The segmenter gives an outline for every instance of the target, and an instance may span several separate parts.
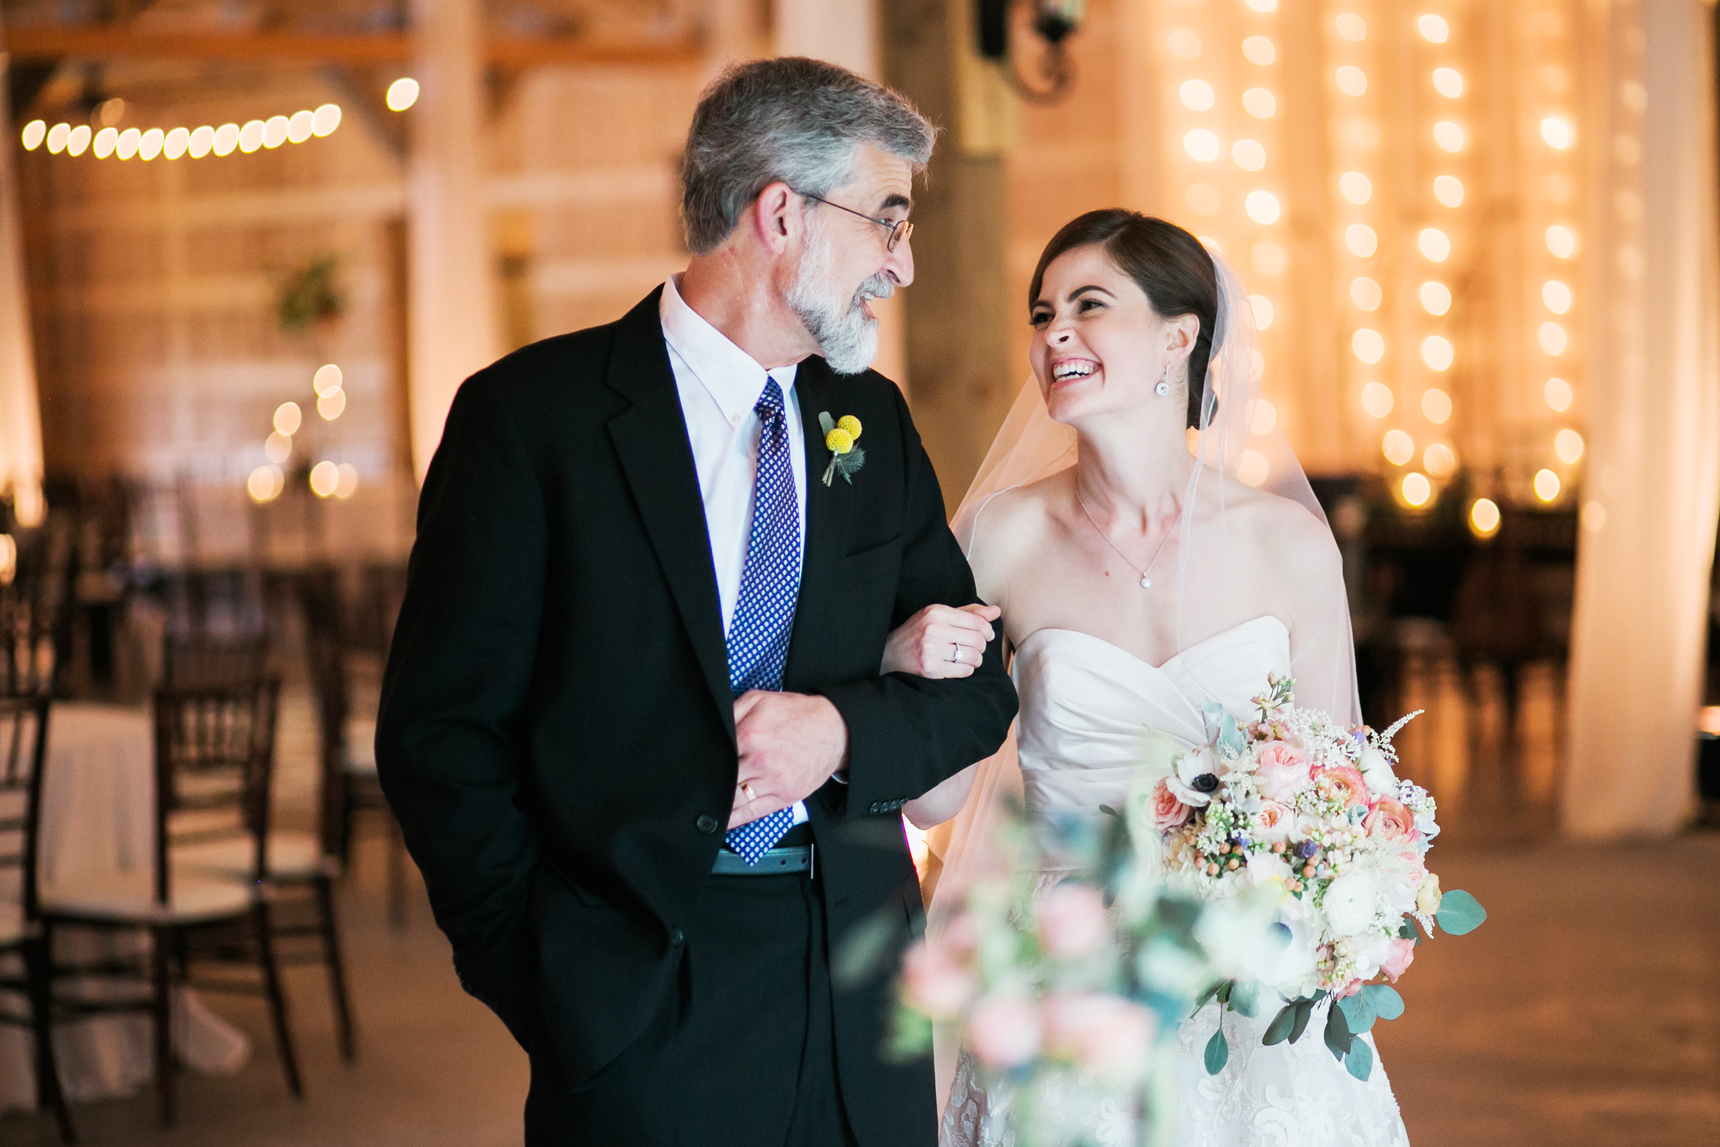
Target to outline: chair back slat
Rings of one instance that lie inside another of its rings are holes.
[[[307,665],[315,704],[318,729],[319,843],[323,857],[339,856],[345,849],[347,808],[344,765],[346,729],[350,703],[346,660],[347,636],[336,579],[327,575],[307,578],[300,593],[305,623]]]
[[[0,882],[0,910],[20,913],[26,926],[38,918],[37,860],[42,777],[46,755],[50,700],[47,696],[0,698]]]
[[[196,689],[213,686],[242,685],[261,680],[265,676],[268,652],[267,637],[260,635],[239,637],[169,636],[163,642],[163,685],[171,689]]]
[[[245,682],[157,690],[154,699],[156,804],[156,897],[162,905],[170,902],[171,851],[174,846],[244,839],[250,855],[250,878],[260,880],[264,877],[276,722],[278,716],[279,680],[271,677]]]

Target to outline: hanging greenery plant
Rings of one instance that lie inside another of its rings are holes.
[[[277,293],[276,308],[277,321],[284,332],[296,334],[302,332],[310,325],[340,318],[346,310],[346,299],[339,289],[336,279],[340,257],[331,253],[312,258],[284,278]]]

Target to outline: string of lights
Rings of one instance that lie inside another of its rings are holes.
[[[314,109],[249,121],[242,125],[230,122],[217,126],[120,129],[111,125],[97,129],[88,124],[56,123],[50,127],[43,119],[33,119],[21,131],[22,146],[29,151],[45,146],[48,153],[76,157],[87,153],[97,159],[141,160],[220,157],[238,152],[249,154],[262,149],[275,149],[287,143],[297,144],[332,134],[341,123],[341,108],[331,102]]]
[[[1288,260],[1283,244],[1273,237],[1285,211],[1279,194],[1257,179],[1266,171],[1277,142],[1273,128],[1279,100],[1270,84],[1275,83],[1280,50],[1271,36],[1279,0],[1244,0],[1249,11],[1238,47],[1240,62],[1221,51],[1208,52],[1208,38],[1216,48],[1221,33],[1215,21],[1206,22],[1207,39],[1195,27],[1179,26],[1169,32],[1164,45],[1175,64],[1167,71],[1185,113],[1181,144],[1190,182],[1185,187],[1184,200],[1190,211],[1208,221],[1220,235],[1239,234],[1250,240],[1254,266],[1272,277],[1281,274]],[[1239,462],[1238,479],[1257,487],[1269,477],[1270,463],[1264,452],[1247,448]],[[1255,435],[1267,435],[1279,424],[1277,407],[1263,397],[1254,408],[1251,427]],[[1277,311],[1269,295],[1255,293],[1249,297],[1258,330],[1265,332],[1273,326]],[[1243,193],[1228,199],[1216,184],[1235,182],[1223,175],[1226,157],[1242,173]],[[1210,235],[1201,235],[1203,242],[1222,252],[1224,242]]]

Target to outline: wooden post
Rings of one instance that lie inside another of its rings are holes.
[[[420,481],[440,440],[448,408],[462,380],[497,357],[498,345],[487,213],[483,199],[479,131],[483,105],[481,33],[482,23],[476,0],[415,0],[413,10],[418,50],[415,67],[422,93],[414,115],[408,182],[410,379],[411,444],[414,467]]]
[[[906,355],[916,421],[953,514],[1027,373],[1027,364],[1009,361],[1008,325],[1013,318],[1025,321],[1025,304],[1008,298],[1004,154],[1014,140],[1013,101],[996,69],[976,56],[971,0],[884,0],[885,78],[943,129],[926,181],[916,190],[915,283],[904,292],[907,321]]]

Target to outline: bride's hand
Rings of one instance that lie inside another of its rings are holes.
[[[963,678],[971,675],[983,659],[985,647],[995,636],[992,624],[1002,613],[999,607],[977,604],[958,608],[935,604],[924,608],[891,633],[887,640],[881,669],[883,673],[900,672],[932,679]]]

